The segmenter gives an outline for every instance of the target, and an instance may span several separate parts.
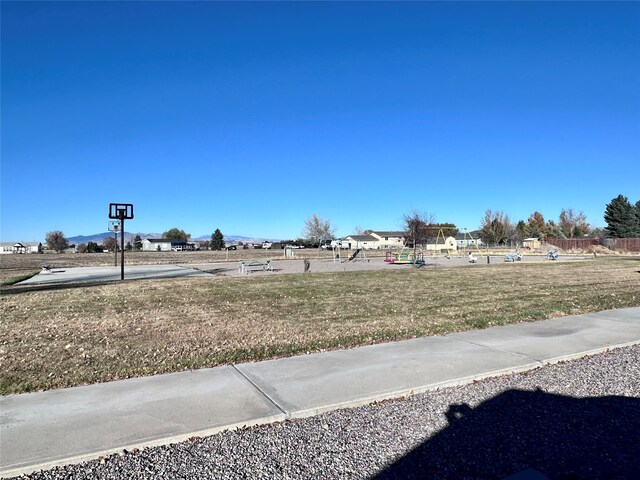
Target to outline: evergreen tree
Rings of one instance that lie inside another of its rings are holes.
[[[225,244],[224,237],[220,230],[216,229],[214,233],[212,235],[210,245],[211,250],[221,250],[225,248]]]
[[[527,224],[531,237],[540,238],[546,237],[547,233],[546,223],[543,215],[536,211],[529,217]]]
[[[142,248],[142,240],[140,236],[138,235],[137,234],[134,238],[134,242],[133,245],[135,250],[141,250]]]
[[[615,238],[627,238],[640,236],[637,226],[638,224],[636,209],[629,201],[626,197],[620,194],[609,203],[606,206],[604,218],[607,224],[605,230],[608,235]]]

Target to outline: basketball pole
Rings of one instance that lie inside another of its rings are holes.
[[[124,225],[124,212],[121,211],[120,215],[121,219],[121,280],[124,280],[124,246],[124,239],[125,235],[124,234],[125,230]]]

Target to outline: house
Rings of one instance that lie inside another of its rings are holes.
[[[360,235],[354,234],[346,237],[340,244],[341,248],[345,248],[345,243],[347,243],[348,248],[359,249],[372,249],[377,248],[377,244],[378,238],[371,235],[366,234]]]
[[[458,249],[462,249],[470,247],[480,247],[483,243],[480,237],[481,233],[478,229],[477,231],[459,233],[455,238]]]
[[[443,250],[452,251],[456,251],[458,247],[456,240],[454,237],[449,236],[444,239],[442,243],[427,243],[425,246],[426,250],[429,250],[437,252]]]
[[[188,242],[181,240],[163,238],[161,239],[144,239],[142,242],[142,250],[145,251],[191,251],[198,250],[199,246],[193,242]]]
[[[16,243],[8,242],[2,242],[0,245],[0,254],[11,254],[15,253],[19,254],[32,253],[43,253],[43,247],[42,243],[36,242],[20,242]]]
[[[367,230],[362,234],[355,234],[345,237],[344,241],[349,242],[350,249],[356,249],[360,248],[365,249],[383,249],[400,248],[404,245],[405,239],[405,232],[393,231],[381,231]]]
[[[377,231],[369,230],[364,233],[374,236],[378,239],[376,247],[378,249],[401,248],[405,243],[406,236],[406,232],[402,231]]]
[[[532,250],[533,249],[537,249],[541,248],[542,244],[539,238],[531,237],[533,238],[529,238],[523,239],[522,244],[523,248]]]

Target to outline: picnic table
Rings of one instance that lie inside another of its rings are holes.
[[[239,266],[239,272],[242,274],[247,274],[252,271],[272,271],[271,260],[250,260],[248,261],[242,261]]]

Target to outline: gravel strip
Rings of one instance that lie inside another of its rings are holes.
[[[341,410],[310,418],[227,432],[181,443],[113,455],[107,458],[35,473],[26,477],[34,479],[84,478],[89,479],[270,478],[500,478],[530,469],[552,478],[638,479],[640,473],[640,344],[519,374],[510,375],[358,408]]]

